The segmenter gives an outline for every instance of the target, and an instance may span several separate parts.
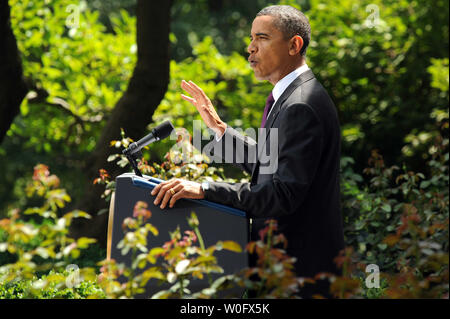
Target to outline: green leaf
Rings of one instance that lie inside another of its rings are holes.
[[[366,222],[364,221],[357,221],[355,226],[355,230],[359,230],[363,229],[366,225]]]
[[[120,155],[118,154],[112,154],[114,155],[110,155],[107,159],[108,162],[111,162],[118,158]]]
[[[149,223],[148,222],[145,226],[145,228],[151,232],[154,236],[158,236],[159,232],[157,228],[151,224]]]
[[[134,268],[138,267],[137,268],[143,269],[146,265],[147,261],[146,257],[147,257],[145,253],[141,254],[139,254],[133,262],[132,267]]]
[[[386,203],[384,204],[383,204],[381,208],[382,208],[382,210],[388,213],[390,213],[392,211],[391,206],[391,205]]]
[[[96,242],[96,239],[84,237],[82,237],[77,240],[77,246],[82,249],[84,249],[86,248],[91,244]]]
[[[161,272],[159,267],[153,267],[146,270],[142,273],[142,279],[141,286],[143,286],[152,278],[158,279],[161,280],[165,280],[166,278],[162,272]]]
[[[425,181],[427,180],[423,181],[420,183],[420,188],[424,189],[428,187],[431,183],[430,181]]]
[[[147,255],[147,259],[150,263],[154,264],[156,261],[156,256],[157,256],[165,252],[165,250],[163,248],[159,247],[155,247],[154,249],[153,247]]]
[[[49,254],[48,250],[42,247],[38,247],[35,252],[36,254],[45,259],[47,259],[48,258],[50,254]]]
[[[217,244],[218,250],[224,249],[236,252],[242,252],[242,250],[241,246],[237,243],[233,241],[219,241]],[[220,246],[220,249],[219,248]]]
[[[71,256],[73,259],[77,259],[80,255],[80,250],[76,248],[74,250],[73,248],[70,252]]]

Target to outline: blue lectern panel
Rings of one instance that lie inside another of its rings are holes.
[[[155,197],[150,194],[151,190],[162,181],[148,176],[141,177],[127,173],[117,177],[114,210],[109,214],[113,214],[112,229],[110,257],[118,261],[131,265],[131,253],[122,257],[120,250],[116,248],[118,243],[123,237],[122,223],[125,218],[132,216],[133,209],[137,201],[143,201],[147,203],[152,215],[148,222],[154,225],[159,230],[159,234],[156,238],[151,234],[148,239],[148,249],[160,246],[171,239],[169,233],[173,231],[179,226],[182,233],[190,228],[187,222],[191,212],[195,212],[200,222],[199,229],[207,247],[214,244],[218,241],[232,240],[238,243],[244,250],[248,240],[248,222],[243,211],[205,200],[180,199],[173,208],[161,209],[153,204]],[[235,273],[248,265],[246,252],[238,253],[222,250],[216,254],[219,264],[224,270],[224,274],[213,275],[213,279],[223,275]],[[208,286],[207,278],[203,280],[192,280],[189,286],[194,293]],[[165,287],[156,286],[156,280],[150,280],[145,297],[149,297]]]

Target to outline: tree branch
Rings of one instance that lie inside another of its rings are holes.
[[[57,97],[49,97],[48,93],[45,89],[39,88],[35,88],[27,94],[26,98],[30,104],[40,104],[42,103],[51,106],[56,107],[61,110],[75,119],[75,121],[83,127],[85,122],[96,123],[100,122],[103,118],[100,114],[93,117],[86,116],[82,116],[78,115],[72,111],[70,106],[68,102],[61,98]]]

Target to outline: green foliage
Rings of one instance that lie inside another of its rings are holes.
[[[47,275],[45,275],[38,279],[36,276],[31,279],[23,280],[17,280],[0,285],[0,299],[93,299],[104,299],[106,296],[101,288],[94,282],[85,280],[73,287],[66,287],[65,280],[69,274],[67,272],[61,273],[56,273],[52,271]]]
[[[311,1],[311,9],[305,12],[311,18],[312,38],[308,52],[308,63],[331,94],[339,110],[343,139],[343,153],[356,159],[357,170],[360,171],[367,155],[372,149],[379,148],[389,161],[399,163],[406,160],[415,170],[423,167],[423,160],[420,152],[411,158],[405,157],[400,151],[404,143],[404,137],[412,131],[421,132],[429,132],[434,129],[432,121],[423,115],[431,113],[434,108],[446,111],[448,103],[448,93],[442,94],[435,87],[428,71],[430,65],[437,66],[430,58],[448,59],[448,1],[435,1],[432,6],[428,1],[362,1],[344,0],[331,2]],[[441,87],[445,87],[445,81],[441,82]]]
[[[170,234],[171,240],[163,245],[156,253],[148,254],[152,256],[159,255],[163,258],[164,276],[164,281],[172,285],[169,289],[158,292],[151,298],[169,298],[173,297],[186,298],[208,298],[215,297],[218,289],[212,280],[211,274],[216,273],[223,273],[223,270],[218,263],[214,253],[223,249],[233,251],[238,253],[242,251],[241,247],[236,243],[232,241],[219,241],[216,244],[206,248],[199,230],[199,222],[194,212],[192,212],[188,222],[192,230],[185,231],[183,237],[178,227],[174,232]],[[208,278],[210,286],[198,292],[192,292],[188,286],[191,280],[199,279],[203,279],[206,274]],[[223,277],[216,280],[222,283]],[[198,241],[198,245],[194,244]]]
[[[405,1],[368,1],[342,0],[330,2],[285,0],[278,3],[294,5],[304,11],[310,18],[313,34],[306,60],[336,102],[342,126],[343,154],[355,159],[355,170],[361,173],[368,153],[378,147],[389,162],[406,164],[414,170],[420,170],[430,156],[424,146],[437,132],[432,120],[423,114],[448,114],[448,1],[440,0],[432,3],[423,0]],[[136,61],[135,28],[136,23],[132,8],[134,0],[74,2],[70,0],[22,1],[10,0],[12,25],[21,52],[25,75],[33,87],[0,150],[0,173],[5,179],[0,185],[2,212],[6,211],[5,204],[22,200],[26,169],[37,162],[48,162],[48,158],[55,158],[53,167],[75,198],[81,197],[82,173],[81,168],[87,155],[93,148],[106,118],[125,88]],[[211,98],[221,117],[233,127],[258,127],[265,98],[271,88],[269,84],[256,82],[246,60],[245,48],[252,19],[259,9],[270,3],[264,0],[239,2],[207,1],[174,2],[172,14],[172,40],[173,55],[170,86],[153,119],[154,125],[165,119],[172,119],[178,127],[184,127],[190,131],[192,120],[199,119],[196,109],[180,98],[180,79],[191,79],[201,86]],[[173,142],[167,140],[152,147],[152,162],[161,160]],[[78,5],[80,16],[77,28],[74,7],[70,5]],[[235,173],[227,167],[227,177]]]
[[[78,198],[83,181],[81,170],[83,159],[93,150],[106,118],[126,88],[136,62],[136,20],[123,11],[111,18],[112,32],[105,32],[105,28],[98,20],[98,12],[88,9],[85,1],[62,0],[40,1],[23,1],[11,0],[11,23],[22,58],[23,69],[30,91],[21,106],[21,112],[15,119],[0,150],[0,174],[4,178],[0,184],[0,211],[8,210],[5,204],[20,200],[24,197],[23,186],[28,177],[27,170],[37,162],[47,162],[52,159],[52,167],[65,181],[66,187]]]
[[[33,137],[26,142],[26,146],[32,147],[37,151],[51,151],[52,144],[56,142],[59,147],[70,146],[86,151],[92,150],[94,145],[88,136],[98,134],[99,122],[110,111],[125,89],[127,81],[130,77],[136,60],[136,46],[134,36],[136,32],[135,20],[123,11],[120,17],[112,19],[115,34],[105,33],[105,29],[98,21],[98,13],[87,9],[85,2],[66,0],[58,1],[11,1],[11,16],[19,49],[23,54],[24,75],[33,83],[34,88],[29,93],[21,107],[21,115],[11,128],[9,135],[28,135]],[[45,90],[46,94],[42,95],[41,90]],[[74,149],[64,147],[66,151]],[[48,144],[41,144],[44,139]],[[40,130],[46,126],[47,130]]]
[[[352,246],[363,255],[363,260],[368,263],[376,263],[386,271],[394,271],[400,252],[398,247],[391,247],[384,242],[384,238],[393,233],[401,223],[402,212],[410,205],[416,207],[419,211],[425,227],[435,222],[443,223],[448,216],[449,207],[448,176],[448,139],[438,135],[435,140],[433,157],[428,163],[428,170],[432,173],[427,177],[421,173],[414,173],[403,168],[403,173],[398,166],[386,167],[382,156],[374,150],[368,164],[371,166],[363,171],[371,178],[369,186],[362,186],[361,177],[353,173],[351,169],[346,169],[347,161],[343,160],[343,180],[342,187],[347,243]],[[442,235],[432,237],[445,249],[448,245],[448,238]]]
[[[332,279],[332,293],[341,298],[387,298],[448,297],[448,1],[367,1],[343,0],[328,2],[282,0],[282,4],[290,4],[300,8],[309,16],[313,34],[306,60],[337,104],[342,127],[343,149],[341,185],[346,241],[350,247],[336,260],[344,269],[342,277]],[[73,240],[67,236],[67,227],[74,216],[86,214],[76,211],[62,216],[62,210],[71,199],[62,186],[77,197],[83,176],[80,171],[87,154],[92,151],[106,118],[126,87],[136,61],[136,20],[130,10],[133,0],[80,2],[68,0],[24,1],[10,0],[12,25],[22,57],[25,77],[31,88],[0,150],[0,215],[9,210],[9,217],[1,220],[0,237],[1,297],[73,298],[102,297],[93,281],[95,265],[103,252],[88,239]],[[168,139],[152,146],[151,158],[145,153],[138,166],[144,174],[166,179],[174,177],[198,180],[246,181],[247,175],[230,178],[231,169],[214,166],[191,145],[192,139],[181,127],[191,131],[191,123],[200,118],[195,108],[180,98],[182,79],[193,80],[206,91],[223,120],[233,127],[258,127],[265,98],[272,87],[267,83],[256,82],[245,58],[245,48],[252,18],[269,1],[221,2],[203,0],[174,2],[171,40],[173,49],[169,89],[153,117],[153,125],[169,118],[178,128],[178,143]],[[261,271],[263,282],[253,283],[245,277],[222,277],[203,292],[192,293],[184,290],[196,272],[178,274],[176,270],[188,262],[177,256],[167,269],[152,270],[145,275],[167,281],[169,272],[177,274],[171,290],[161,293],[160,297],[191,296],[207,299],[229,284],[253,285],[261,297],[291,297],[294,290],[279,290],[294,279],[290,274],[290,259],[272,246],[275,234],[272,239],[251,244],[250,248],[259,253],[264,269],[248,270],[247,274]],[[101,271],[110,279],[100,283],[108,297],[132,296],[142,288],[137,276],[139,262],[131,272],[109,260]],[[364,264],[377,263],[382,273],[381,288],[369,288],[364,285]],[[80,283],[80,288],[67,286],[65,268],[69,264],[79,265],[86,279]],[[136,233],[133,241],[123,240],[123,248],[135,249],[136,256],[147,254],[147,265],[156,257],[142,250],[146,243]],[[113,178],[104,170],[96,181],[106,186],[104,197],[108,201],[115,187]],[[51,157],[53,171],[62,177],[63,183],[43,166],[37,166],[32,182],[30,168],[37,162],[47,162]],[[175,230],[173,246],[165,252],[178,251],[184,239]],[[121,150],[131,141],[123,134],[113,146]],[[128,164],[120,152],[109,159],[124,167]],[[116,280],[125,273],[131,277],[130,284],[124,286]],[[122,6],[128,9],[110,15],[109,8]],[[363,171],[367,155],[371,153],[369,167]],[[189,268],[195,258],[192,254],[184,271]],[[186,238],[194,245],[194,236],[191,232]],[[275,270],[281,265],[284,280]],[[80,9],[79,22],[74,14],[76,8]],[[198,254],[205,253],[201,246],[196,249]],[[384,160],[397,165],[386,167]],[[143,225],[129,231],[135,233]]]
[[[122,227],[125,234],[123,239],[118,243],[117,248],[121,250],[122,255],[126,255],[131,250],[131,256],[132,264],[128,267],[123,264],[117,265],[114,260],[105,259],[99,263],[102,267],[101,274],[98,279],[99,283],[109,297],[117,298],[122,297],[131,298],[138,294],[145,292],[145,284],[150,278],[145,277],[151,270],[138,275],[137,270],[145,267],[145,256],[142,255],[148,252],[147,243],[148,234],[150,233],[154,236],[158,236],[158,231],[156,227],[151,224],[146,222],[151,216],[151,212],[147,208],[146,202],[137,202],[134,208],[133,217],[129,217],[124,220]],[[151,267],[152,275],[162,277],[162,273]],[[126,277],[127,281],[123,283],[118,282],[120,274]]]
[[[361,171],[367,154],[374,148],[379,148],[389,161],[400,163],[404,161],[414,169],[422,168],[424,161],[421,150],[411,151],[404,145],[410,141],[405,137],[409,134],[432,135],[437,131],[431,119],[422,117],[424,113],[430,114],[437,109],[447,113],[448,97],[448,72],[446,68],[448,57],[448,1],[438,1],[432,6],[426,1],[398,1],[394,2],[343,0],[331,2],[312,1],[308,4],[295,1],[280,1],[303,9],[310,18],[312,30],[312,40],[308,49],[307,62],[327,89],[338,107],[342,130],[344,154],[356,158],[356,170]],[[258,126],[264,102],[270,87],[255,81],[245,60],[246,52],[237,49],[227,57],[217,52],[215,36],[200,37],[197,33],[193,46],[192,57],[171,63],[171,83],[165,98],[154,116],[155,122],[173,118],[177,126],[188,128],[193,119],[199,119],[195,109],[180,98],[180,81],[192,79],[203,88],[218,110],[220,116],[231,126],[246,128]],[[195,13],[203,4],[198,4],[198,8],[187,3],[182,6],[190,8],[185,12]],[[248,43],[246,33],[243,40]],[[389,131],[389,139],[384,138]]]
[[[181,61],[185,58],[195,54],[193,52],[196,45],[208,36],[213,38],[214,44],[222,53],[229,55],[235,52],[244,55],[246,51],[244,39],[250,34],[250,27],[254,17],[260,9],[274,1],[267,0],[224,1],[194,0],[196,1],[174,1],[172,9],[172,23],[171,28],[173,33],[171,40],[173,47],[173,59],[177,61]],[[300,0],[301,4],[308,1]]]
[[[154,123],[159,123],[165,120],[171,120],[176,127],[184,128],[191,132],[193,129],[192,124],[194,120],[202,120],[195,107],[181,98],[182,91],[180,87],[181,80],[192,80],[203,89],[214,105],[220,117],[232,127],[245,129],[259,127],[262,114],[261,105],[265,104],[265,100],[271,89],[269,83],[258,82],[254,77],[251,69],[246,59],[237,53],[233,53],[229,56],[222,55],[214,45],[211,37],[207,36],[193,48],[193,56],[179,62],[172,61],[170,68],[170,81],[168,90],[165,96],[153,117]],[[163,142],[153,146],[152,149],[160,152],[168,148],[173,141]],[[203,123],[202,130],[204,139],[212,137]]]
[[[441,59],[437,59],[431,58],[431,64],[428,68],[429,73],[431,74],[432,78],[431,86],[445,92],[449,90],[449,58]]]
[[[442,136],[448,138],[448,130],[449,114],[448,109],[443,109],[440,107],[435,107],[430,114],[430,118],[434,123],[425,126],[426,130],[421,130],[416,128],[411,131],[405,138],[406,145],[402,147],[402,152],[405,156],[410,157],[414,155],[419,155],[424,159],[430,159],[436,153],[438,149],[435,144],[436,139],[442,138]],[[431,59],[432,65],[427,69],[432,77],[432,87],[439,89],[441,91],[434,93],[437,95],[448,100],[448,88],[449,78],[448,59]]]
[[[82,251],[87,249],[96,240],[84,237],[76,239],[68,237],[68,229],[73,218],[91,218],[87,213],[77,210],[59,216],[59,211],[70,201],[70,197],[64,189],[59,188],[59,178],[55,175],[51,175],[47,166],[40,164],[35,166],[33,178],[26,187],[27,196],[40,203],[40,206],[31,206],[25,209],[22,214],[19,209],[11,210],[10,217],[0,220],[0,252],[3,261],[0,265],[0,288],[1,296],[5,298],[17,293],[17,297],[32,298],[60,297],[75,298],[85,296],[88,291],[94,292],[94,287],[87,282],[78,290],[78,283],[74,283],[67,279],[70,275],[70,269],[76,267],[78,280],[82,277],[86,281],[95,279],[95,269],[91,267],[80,268],[74,264],[80,256]]]
[[[112,260],[104,260],[99,263],[101,267],[99,277],[93,267],[82,267],[77,275],[75,283],[70,264],[79,264],[80,252],[93,242],[87,238],[81,238],[76,241],[67,237],[67,227],[74,214],[85,215],[76,211],[57,218],[57,211],[70,199],[63,189],[58,191],[59,179],[43,165],[36,166],[33,180],[28,184],[27,194],[41,198],[40,207],[24,209],[38,219],[19,220],[18,210],[13,211],[10,218],[1,220],[0,248],[9,254],[10,260],[0,268],[2,276],[0,296],[5,298],[130,298],[143,293],[151,278],[170,284],[170,288],[158,292],[153,298],[214,298],[219,291],[238,286],[254,291],[259,298],[294,298],[304,284],[327,278],[331,281],[330,292],[338,298],[436,298],[448,296],[448,188],[442,186],[448,185],[448,139],[438,139],[437,150],[429,164],[434,175],[428,179],[421,173],[401,172],[395,167],[386,168],[382,157],[374,151],[365,172],[373,177],[366,187],[361,177],[353,172],[350,158],[343,159],[343,199],[347,242],[350,246],[336,259],[337,265],[343,269],[343,275],[338,277],[320,273],[313,278],[297,278],[292,271],[294,259],[285,254],[286,243],[282,234],[276,234],[276,221],[269,221],[267,227],[261,232],[259,241],[249,243],[246,249],[248,253],[257,253],[257,267],[242,270],[234,275],[222,276],[213,281],[211,275],[223,272],[213,253],[223,249],[240,252],[241,248],[232,241],[223,241],[206,248],[198,228],[199,224],[194,213],[188,221],[191,229],[182,234],[178,228],[171,235],[171,240],[161,247],[147,247],[148,234],[158,235],[158,229],[146,221],[152,216],[145,202],[137,202],[132,216],[125,220],[123,226],[125,234],[118,246],[124,254],[131,252],[132,262],[129,268]],[[377,264],[382,272],[381,288],[366,288],[364,266],[371,263]],[[189,289],[189,282],[206,277],[209,281],[209,287],[195,293]],[[97,182],[108,182],[108,178],[104,173]],[[163,260],[162,266],[155,266],[156,260]],[[260,280],[253,279],[256,274]]]
[[[334,283],[335,293],[341,297],[354,297],[358,296],[392,298],[448,298],[448,234],[449,213],[448,138],[438,135],[434,140],[431,160],[427,163],[429,175],[407,171],[405,166],[402,170],[396,166],[386,167],[382,156],[374,150],[369,161],[370,166],[363,171],[371,177],[369,186],[361,182],[361,177],[348,166],[352,162],[345,158],[342,162],[343,173],[342,189],[346,242],[352,249],[341,258],[340,264],[345,264],[351,269],[344,272],[344,276]],[[364,277],[363,267],[355,267],[357,263],[378,265],[383,275],[383,288],[375,294],[371,289],[362,289],[355,281]],[[448,119],[444,117],[442,122],[437,123],[442,127],[448,127]]]
[[[236,182],[236,179],[225,177],[223,168],[209,165],[211,161],[205,154],[203,154],[191,144],[191,137],[188,131],[182,128],[176,128],[177,141],[164,156],[165,161],[161,163],[154,162],[150,165],[144,156],[138,159],[138,167],[142,174],[161,179],[166,180],[173,178],[181,178],[197,182],[208,181],[215,181]],[[125,135],[125,131],[121,130],[121,139],[111,141],[110,146],[118,149],[118,153],[110,155],[107,160],[111,162],[116,162],[117,165],[123,168],[132,169],[125,155],[122,154],[122,150],[128,147],[133,140]],[[105,169],[100,169],[98,178],[93,181],[94,184],[98,184],[105,185],[105,190],[101,197],[109,202],[115,189],[115,182]],[[239,182],[245,182],[249,180],[248,175],[246,172]],[[144,150],[149,148],[145,146]]]
[[[294,271],[294,265],[295,259],[286,254],[287,241],[283,234],[277,232],[277,223],[275,219],[266,221],[267,226],[259,232],[260,240],[249,242],[246,248],[249,254],[256,254],[257,258],[256,266],[248,269],[243,269],[236,280],[238,284],[255,293],[255,298],[293,298],[305,283],[311,283],[315,281],[309,278],[297,278]],[[258,279],[255,280],[256,275]]]
[[[109,298],[132,298],[136,295],[144,293],[149,279],[155,279],[172,285],[166,290],[162,290],[155,294],[152,298],[164,299],[177,297],[182,298],[209,298],[217,293],[217,286],[223,282],[225,278],[219,278],[213,283],[210,274],[224,272],[218,264],[214,253],[224,249],[236,252],[241,252],[241,248],[237,243],[230,241],[221,241],[211,246],[206,248],[199,230],[199,222],[194,212],[188,220],[191,230],[186,230],[183,236],[178,228],[170,234],[171,240],[167,242],[161,247],[155,247],[147,248],[147,235],[150,231],[155,237],[159,234],[156,227],[146,221],[151,217],[151,213],[147,208],[146,202],[137,202],[134,208],[133,217],[126,218],[123,223],[124,237],[117,246],[125,256],[131,250],[131,266],[116,263],[115,260],[105,260],[100,263],[102,267],[98,282]],[[208,275],[210,287],[198,292],[191,292],[188,287],[191,280],[201,279]],[[159,259],[163,260],[160,266],[154,266]],[[120,281],[122,275],[125,279]]]

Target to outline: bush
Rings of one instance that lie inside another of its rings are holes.
[[[32,206],[27,208],[21,213],[19,209],[15,209],[10,212],[10,218],[0,219],[0,251],[3,261],[0,265],[0,285],[3,297],[7,297],[17,293],[18,297],[81,296],[87,291],[91,291],[91,285],[86,282],[83,287],[83,292],[74,289],[76,285],[67,280],[69,270],[76,268],[77,281],[84,280],[93,280],[95,276],[95,269],[91,267],[80,267],[71,263],[77,262],[82,251],[87,249],[96,240],[84,237],[76,239],[68,237],[68,228],[73,218],[78,217],[90,218],[89,214],[77,210],[61,215],[60,211],[71,198],[64,189],[59,188],[59,177],[50,174],[47,166],[40,164],[34,167],[33,179],[27,184],[26,191],[31,203],[39,203],[40,206]],[[41,289],[45,292],[41,294]]]
[[[124,221],[124,237],[119,246],[124,254],[131,250],[133,262],[129,267],[111,260],[104,260],[96,265],[101,253],[89,238],[70,239],[66,229],[74,216],[89,217],[86,213],[78,211],[62,214],[61,210],[71,198],[64,190],[59,188],[59,179],[50,173],[46,165],[36,165],[33,178],[25,188],[28,199],[22,214],[19,209],[11,210],[10,217],[0,221],[0,256],[2,263],[0,270],[0,289],[2,298],[132,298],[144,292],[146,284],[152,277],[170,284],[170,288],[157,293],[153,298],[214,298],[220,290],[237,285],[256,292],[259,298],[294,298],[304,284],[327,278],[331,281],[330,292],[337,298],[448,298],[448,240],[449,214],[448,139],[438,134],[429,148],[432,152],[428,167],[429,174],[417,173],[396,166],[386,167],[383,157],[375,149],[369,159],[369,167],[363,171],[371,179],[368,184],[353,170],[351,158],[342,158],[342,199],[346,241],[349,246],[336,258],[337,265],[342,268],[342,276],[337,277],[326,274],[318,274],[313,278],[296,278],[292,270],[293,259],[286,255],[284,250],[286,243],[282,234],[276,234],[276,222],[270,220],[259,241],[249,243],[246,248],[249,253],[256,253],[258,257],[257,266],[232,275],[219,277],[216,281],[209,280],[210,287],[198,292],[189,291],[189,282],[222,271],[213,254],[219,249],[240,250],[235,243],[227,241],[205,248],[198,229],[198,221],[193,214],[189,220],[192,230],[182,234],[177,228],[171,235],[171,240],[162,247],[147,247],[147,233],[157,234],[157,228],[146,221],[152,216],[145,203],[138,202],[131,217]],[[225,178],[219,168],[208,168],[208,159],[197,153],[185,139],[177,148],[173,148],[166,154],[164,163],[149,165],[143,157],[138,164],[143,173],[165,179],[175,177],[197,180],[208,179],[234,181]],[[106,171],[102,171],[94,182],[106,185],[104,197],[108,198],[114,189],[114,183]],[[379,285],[373,289],[367,285],[367,268],[376,265],[380,271]],[[122,132],[122,140],[110,143],[117,148],[126,147],[130,141]],[[129,163],[119,154],[109,159],[124,167]],[[435,117],[441,130],[448,127],[448,117]],[[77,264],[77,283],[73,284],[72,267]],[[164,267],[153,266],[158,258],[164,259]],[[187,151],[189,161],[180,163],[177,159],[183,158]],[[260,277],[258,281],[251,279],[256,273]]]
[[[365,186],[360,175],[354,173],[351,167],[352,160],[347,158],[342,161],[343,176],[342,184],[343,206],[346,242],[352,250],[346,254],[347,260],[339,262],[349,268],[343,277],[349,280],[365,278],[364,269],[365,265],[376,264],[384,277],[382,293],[374,295],[362,286],[348,294],[352,296],[361,296],[360,288],[365,291],[362,296],[398,298],[429,298],[448,297],[448,235],[449,212],[448,139],[438,134],[429,148],[433,150],[428,166],[429,176],[407,170],[405,166],[401,169],[397,166],[386,167],[383,158],[377,151],[373,151],[369,161],[370,166],[363,171],[370,177],[370,184]],[[442,129],[448,128],[448,117],[437,123]],[[340,288],[346,291],[343,283]],[[357,267],[358,262],[362,264]]]
[[[31,279],[23,280],[16,280],[0,285],[0,299],[27,299],[31,298],[38,299],[84,299],[89,298],[104,299],[106,296],[102,289],[94,282],[85,280],[77,283],[73,286],[68,287],[66,281],[69,275],[69,272],[59,273],[52,272],[39,278],[35,276]]]
[[[157,279],[161,282],[170,284],[169,289],[158,291],[152,298],[164,299],[169,298],[209,298],[217,293],[216,286],[225,279],[220,278],[214,283],[210,274],[215,273],[222,273],[223,269],[218,264],[214,253],[223,249],[238,252],[242,251],[239,245],[231,241],[221,241],[209,247],[205,247],[198,227],[199,222],[194,212],[188,220],[191,230],[186,230],[183,236],[178,228],[171,233],[171,240],[160,247],[147,248],[147,235],[149,231],[155,236],[159,235],[157,228],[146,221],[152,216],[145,202],[137,202],[134,208],[133,217],[126,218],[123,223],[124,237],[117,246],[125,256],[131,250],[131,267],[123,264],[118,264],[113,260],[105,260],[101,262],[102,266],[99,278],[99,283],[109,298],[133,298],[135,295],[145,293],[145,287],[148,281],[153,278]],[[211,287],[195,293],[189,289],[190,280],[201,279],[207,276]],[[163,261],[162,266],[153,266],[159,258]]]

